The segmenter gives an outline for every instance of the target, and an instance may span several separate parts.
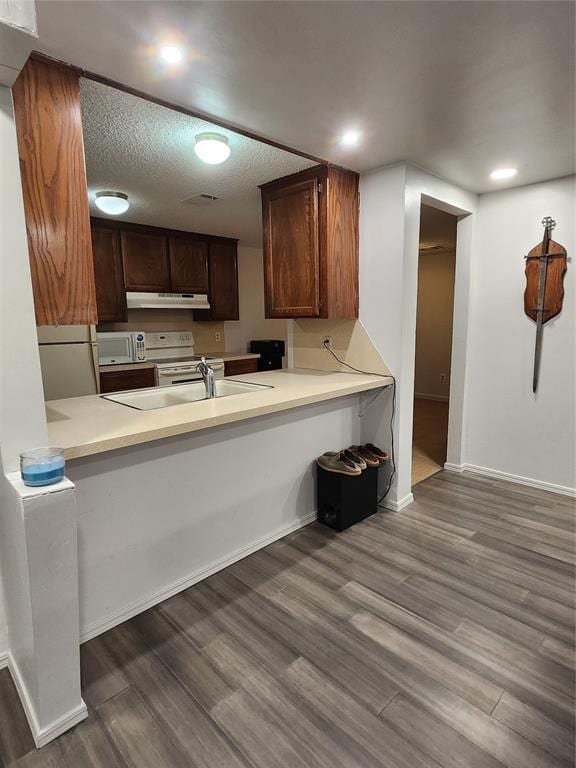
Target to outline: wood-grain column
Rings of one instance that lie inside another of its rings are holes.
[[[37,325],[91,324],[97,322],[97,313],[80,103],[79,74],[71,68],[31,57],[12,88],[16,125],[36,317]]]

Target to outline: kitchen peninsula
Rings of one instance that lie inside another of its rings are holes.
[[[291,409],[390,385],[393,381],[390,377],[296,369],[289,369],[244,375],[242,381],[267,387],[254,393],[204,400],[146,411],[137,410],[98,396],[91,396],[50,401],[46,404],[50,443],[63,448],[67,459],[78,458],[159,439],[193,432]]]
[[[241,376],[242,381],[273,387],[255,392],[145,411],[138,410],[95,396],[47,402],[50,442],[64,447],[67,456],[66,475],[75,484],[78,514],[80,635],[83,640],[102,632],[316,518],[314,458],[320,454],[371,438],[370,430],[377,421],[389,419],[387,394],[380,397],[392,378],[301,369],[288,369]]]

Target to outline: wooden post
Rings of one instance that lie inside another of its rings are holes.
[[[97,324],[97,313],[80,103],[79,75],[72,69],[30,57],[12,89],[21,173],[36,317],[37,325]]]

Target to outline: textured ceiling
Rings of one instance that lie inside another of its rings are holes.
[[[119,218],[133,222],[239,238],[244,245],[261,245],[261,216],[259,184],[296,172],[315,164],[299,156],[270,146],[87,79],[81,79],[81,102],[91,214],[103,216],[94,203],[94,192],[101,190],[122,191],[129,195],[130,209]],[[215,130],[227,136],[231,149],[231,157],[221,165],[207,165],[194,154],[194,139],[197,133]],[[221,199],[206,206],[197,207],[181,201],[200,193],[214,195]]]
[[[495,167],[515,165],[519,175],[497,187],[520,185],[570,173],[574,167],[574,2],[471,1],[307,2],[223,2],[44,0],[37,3],[40,49],[56,57],[182,105],[207,113],[295,148],[361,171],[402,160],[412,161],[474,192],[496,188],[487,175]],[[186,51],[186,62],[179,68],[162,68],[157,51],[163,42],[179,42]],[[359,147],[346,150],[338,145],[338,136],[347,128],[358,128],[365,134]]]

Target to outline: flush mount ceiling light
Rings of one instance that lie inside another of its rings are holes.
[[[98,208],[105,213],[111,215],[118,215],[124,213],[129,207],[128,197],[125,193],[113,191],[103,191],[101,192],[97,192],[95,198],[95,203]]]
[[[341,146],[348,147],[352,147],[357,146],[360,140],[361,136],[360,131],[354,130],[349,130],[342,134],[340,141]]]
[[[220,164],[229,158],[231,152],[227,136],[217,133],[208,132],[197,134],[195,138],[195,145],[194,149],[197,156],[203,161],[209,164]]]
[[[504,180],[509,179],[513,177],[517,174],[517,170],[514,168],[503,168],[494,170],[490,174],[490,178],[493,180]]]
[[[171,64],[177,64],[181,62],[183,58],[183,54],[181,49],[179,47],[171,45],[165,45],[160,50],[160,56],[166,63]]]

